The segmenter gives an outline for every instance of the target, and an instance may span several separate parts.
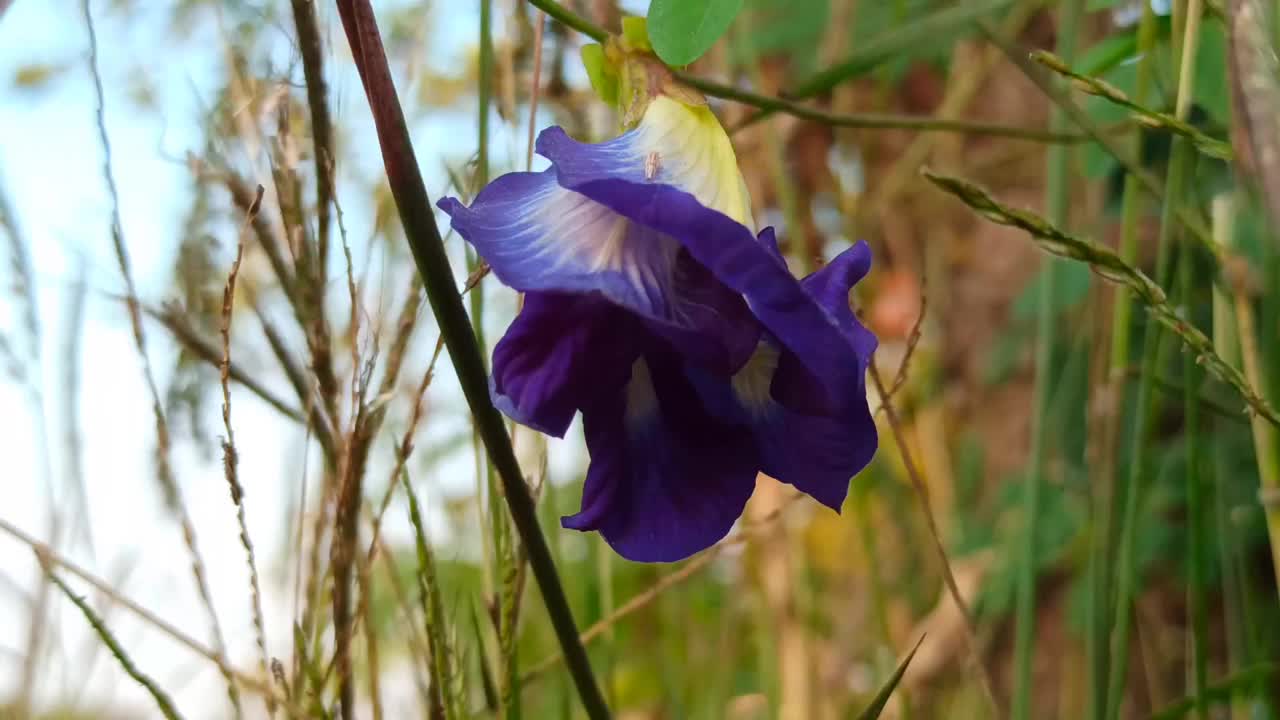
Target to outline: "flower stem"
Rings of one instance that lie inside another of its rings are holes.
[[[1056,328],[1053,310],[1054,280],[1059,261],[1046,257],[1038,302],[1037,324],[1035,401],[1036,405],[1029,472],[1024,490],[1024,532],[1016,598],[1015,681],[1011,717],[1015,720],[1026,720],[1030,715],[1032,703],[1032,664],[1035,646],[1036,580],[1038,564],[1040,496],[1046,473],[1046,447],[1049,423],[1053,342]],[[1056,146],[1049,149],[1046,192],[1046,208],[1049,222],[1060,227],[1066,226],[1069,212],[1070,156],[1068,147]],[[1077,31],[1084,4],[1082,0],[1066,0],[1061,9],[1057,31],[1058,53],[1069,64],[1075,53]],[[1068,125],[1069,119],[1061,108],[1055,107],[1050,119],[1050,130],[1059,132]]]
[[[529,4],[541,10],[556,21],[589,37],[598,42],[603,42],[610,34],[607,30],[576,14],[553,0],[528,0]]]
[[[369,0],[336,0],[339,12],[371,110],[389,182],[411,251],[479,433],[500,478],[514,525],[519,533],[551,621],[587,715],[594,720],[611,717],[593,674],[587,655],[579,638],[570,607],[546,542],[538,525],[535,506],[526,486],[501,415],[491,402],[485,365],[458,289],[420,170],[416,162],[404,114],[399,103],[381,39]]]

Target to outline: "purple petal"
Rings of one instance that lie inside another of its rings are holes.
[[[665,318],[670,316],[669,300],[672,269],[680,245],[649,228],[628,221],[607,208],[558,185],[553,170],[536,173],[511,173],[495,179],[479,193],[469,209],[450,196],[439,201],[438,206],[450,215],[452,227],[477,249],[503,283],[520,291],[598,292],[618,304],[646,316]]]
[[[722,283],[744,295],[753,314],[766,327],[779,350],[775,361],[765,367],[768,395],[754,404],[746,402],[737,383],[712,373],[699,378],[696,368],[689,371],[696,380],[700,398],[721,421],[750,425],[761,452],[764,471],[809,493],[828,506],[839,509],[847,492],[849,479],[866,466],[877,448],[876,432],[867,407],[864,375],[877,341],[855,318],[847,300],[850,287],[870,268],[870,249],[861,242],[803,282],[792,276],[777,252],[771,229],[754,238],[745,226],[720,213],[703,207],[692,195],[666,185],[631,181],[603,174],[610,164],[592,160],[593,147],[576,144],[563,135],[552,135],[539,149],[553,162],[561,183],[636,221],[675,238]]]
[[[674,187],[694,195],[703,206],[713,209],[747,225],[752,225],[749,195],[728,135],[708,108],[690,106],[673,99],[659,96],[652,101],[635,129],[607,142],[589,146],[589,152],[578,151],[583,145],[572,139],[558,127],[547,128],[539,136],[535,147],[539,154],[573,166],[572,172],[612,177],[639,183],[658,183]]]
[[[691,362],[725,375],[734,373],[746,362],[758,344],[762,331],[742,296],[727,287],[682,249],[676,258],[670,301],[674,317],[669,321],[646,320],[646,325],[653,333],[665,339]]]
[[[877,431],[864,395],[840,404],[812,401],[807,405],[795,406],[777,392],[780,381],[789,378],[807,393],[819,393],[825,388],[819,380],[810,381],[802,365],[789,368],[779,361],[770,387],[767,374],[755,381],[766,384],[768,392],[743,391],[744,378],[741,373],[733,379],[692,368],[687,369],[686,373],[704,405],[719,421],[748,429],[760,454],[761,471],[777,480],[790,484],[835,510],[840,510],[852,478],[870,462],[877,448]],[[794,372],[805,375],[804,384],[787,374]],[[749,373],[756,369],[753,361],[742,372]],[[774,367],[766,361],[761,372],[766,373]]]
[[[678,240],[693,257],[729,288],[743,294],[752,312],[785,349],[791,351],[813,378],[821,378],[830,393],[841,402],[854,399],[862,393],[865,359],[858,357],[856,340],[847,334],[841,320],[811,296],[769,247],[771,230],[766,230],[758,241],[745,226],[720,213],[703,207],[692,195],[666,185],[634,182],[596,173],[607,164],[590,160],[596,146],[577,144],[565,137],[556,137],[554,142],[540,142],[539,151],[552,160],[561,184],[606,206],[624,216]]]
[[[860,365],[857,390],[847,395],[833,396],[827,380],[813,374],[812,370],[797,353],[811,351],[801,347],[788,348],[780,357],[772,388],[773,395],[790,409],[815,414],[838,412],[841,405],[851,401],[855,406],[866,407],[864,373],[877,346],[877,338],[855,317],[849,302],[849,291],[870,271],[871,255],[869,245],[860,241],[840,254],[827,265],[800,281],[802,287],[822,308],[835,324],[846,348],[851,349]]]
[[[743,429],[719,423],[702,408],[693,389],[670,356],[651,353],[638,363],[625,389],[605,395],[583,412],[586,440],[591,457],[580,513],[561,519],[565,528],[599,531],[614,550],[627,559],[639,562],[670,562],[683,559],[714,544],[728,533],[753,491],[758,464],[749,435]]]
[[[496,406],[515,421],[551,435],[562,438],[574,415],[604,389],[620,387],[629,375],[630,368],[639,353],[637,338],[642,329],[635,318],[617,306],[597,296],[533,292],[526,295],[523,309],[494,349],[491,390]]]
[[[878,344],[877,339],[855,316],[849,302],[849,292],[869,272],[872,261],[871,250],[865,241],[859,241],[839,254],[828,264],[801,280],[801,285],[827,312],[834,320],[863,363],[865,369]]]
[[[840,414],[822,415],[804,415],[778,405],[756,429],[762,460],[762,472],[780,481],[788,483],[834,510],[840,511],[849,487],[850,480],[868,464],[876,452],[878,441],[875,423],[865,402],[853,405]]]
[[[496,179],[481,192],[469,209],[453,198],[444,198],[438,205],[452,217],[452,226],[474,246],[504,284],[525,292],[596,293],[644,318],[650,330],[677,345],[696,362],[730,373],[747,359],[760,334],[742,297],[717,281],[671,238],[629,220],[579,194],[556,186],[553,171],[541,173],[512,173]],[[608,154],[612,145],[590,146]]]

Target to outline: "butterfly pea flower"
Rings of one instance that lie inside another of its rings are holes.
[[[647,98],[633,129],[599,145],[577,142],[556,126],[542,131],[534,147],[552,164],[545,171],[507,173],[480,190],[469,208],[453,197],[439,201],[456,231],[475,247],[501,282],[525,294],[524,307],[493,351],[491,392],[497,406],[515,421],[560,438],[580,411],[590,458],[580,512],[561,520],[566,528],[599,532],[620,555],[637,562],[677,561],[712,545],[728,533],[751,495],[759,472],[791,484],[838,512],[853,478],[876,451],[877,435],[866,399],[865,372],[877,340],[856,318],[849,305],[849,290],[868,271],[871,259],[866,243],[857,244],[802,281],[790,273],[769,229],[754,233],[749,197],[729,138],[705,102],[659,77],[659,91]]]

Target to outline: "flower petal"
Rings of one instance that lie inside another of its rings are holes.
[[[748,428],[758,449],[762,472],[780,481],[790,484],[835,510],[840,510],[852,478],[869,463],[877,448],[877,431],[863,392],[860,399],[851,398],[842,403],[812,402],[802,407],[794,407],[778,394],[778,385],[792,370],[780,363],[789,353],[781,352],[768,341],[763,341],[757,351],[738,373],[728,378],[690,367],[685,371],[705,406],[719,421]],[[793,379],[805,392],[817,394],[828,389],[818,380],[809,381],[807,371],[798,364],[793,368],[804,376],[803,384]]]
[[[877,339],[855,316],[849,303],[849,294],[852,288],[869,273],[872,261],[871,249],[865,241],[859,241],[838,255],[829,263],[800,281],[807,293],[813,296],[834,320],[862,360],[865,368],[878,344]]]
[[[866,406],[864,373],[877,346],[877,339],[854,315],[849,302],[849,293],[852,287],[866,275],[872,265],[869,245],[860,241],[840,254],[827,265],[800,281],[802,287],[834,323],[846,349],[850,349],[859,362],[858,390],[848,395],[833,396],[825,378],[814,375],[801,358],[801,354],[814,352],[832,340],[825,335],[814,339],[812,343],[803,344],[795,337],[779,359],[772,387],[773,396],[790,409],[815,414],[838,411],[836,400],[846,400],[860,406]]]
[[[778,404],[758,427],[756,436],[760,445],[762,472],[783,482],[789,483],[837,512],[841,509],[852,478],[868,465],[876,452],[878,441],[876,427],[865,400],[861,405],[853,404],[842,413],[825,415],[804,415]]]
[[[650,329],[682,348],[698,362],[730,373],[747,359],[759,336],[759,328],[752,322],[744,298],[719,283],[671,238],[631,221],[577,193],[556,186],[554,170],[541,173],[512,173],[496,179],[481,192],[469,209],[453,198],[442,199],[439,206],[452,217],[452,226],[474,246],[504,284],[526,292],[597,293],[646,319]]]
[[[857,356],[857,346],[851,346],[844,318],[838,317],[806,291],[770,247],[772,230],[766,228],[758,241],[746,227],[724,214],[703,207],[694,196],[670,186],[653,183],[638,183],[594,172],[595,163],[563,162],[568,147],[548,145],[539,149],[553,162],[561,184],[587,196],[638,223],[675,238],[724,285],[742,294],[752,312],[783,348],[791,350],[811,377],[823,379],[829,394],[840,399],[853,399],[862,394],[865,361]],[[579,155],[590,154],[596,146],[577,145],[573,150]]]
[[[750,199],[729,137],[709,107],[688,105],[668,97],[660,96],[651,101],[636,129],[604,143],[588,145],[573,140],[560,127],[551,127],[541,132],[535,145],[538,153],[568,167],[569,172],[613,177],[639,183],[658,183],[672,186],[691,194],[704,206],[722,213],[748,227],[753,227]]]
[[[479,193],[469,209],[450,196],[439,201],[439,207],[451,216],[452,227],[477,249],[503,283],[521,291],[599,292],[614,302],[645,315],[662,318],[670,315],[668,304],[672,267],[680,245],[650,229],[631,222],[603,206],[558,185],[553,170],[536,173],[511,173],[495,179]]]
[[[758,462],[743,429],[717,422],[705,412],[673,356],[652,352],[636,362],[626,386],[606,395],[583,412],[586,440],[591,457],[580,513],[561,519],[565,528],[600,531],[611,547],[623,557],[638,562],[673,562],[707,548],[725,536],[740,515],[754,488]]]
[[[672,318],[662,321],[646,319],[646,328],[667,341],[690,361],[723,374],[735,373],[749,358],[761,337],[761,329],[751,313],[744,298],[721,283],[704,267],[696,261],[682,248],[675,261],[670,302]]]
[[[562,438],[576,413],[598,393],[622,385],[629,375],[629,369],[640,352],[635,338],[641,329],[637,320],[621,308],[597,296],[540,292],[532,292],[525,296],[524,307],[494,349],[491,391],[496,406],[515,421],[550,435]]]
[[[771,380],[769,398],[776,402],[755,415],[763,472],[802,491],[839,512],[848,490],[850,479],[864,468],[874,456],[878,443],[877,430],[866,399],[864,373],[878,342],[873,334],[859,323],[849,303],[850,290],[871,268],[871,251],[865,242],[859,242],[833,259],[829,264],[799,281],[802,288],[835,323],[839,339],[826,332],[803,344],[797,336],[778,355]],[[836,393],[823,375],[814,375],[804,362],[804,355],[821,352],[831,342],[842,348],[858,366],[857,385],[852,393]],[[754,369],[750,361],[743,370]]]

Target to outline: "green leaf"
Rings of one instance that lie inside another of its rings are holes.
[[[724,33],[742,6],[744,0],[652,0],[648,14],[649,37],[655,52],[667,65],[682,66],[690,64],[708,50]]]
[[[876,720],[880,715],[918,649],[924,638],[923,634],[910,652],[901,662],[893,675],[880,690],[867,708],[858,716],[858,720]]]

